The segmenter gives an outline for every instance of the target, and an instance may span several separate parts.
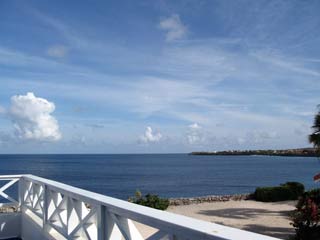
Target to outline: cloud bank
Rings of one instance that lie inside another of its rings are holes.
[[[145,133],[140,138],[141,142],[146,143],[152,143],[159,142],[161,140],[162,136],[162,134],[160,132],[154,133],[151,127],[149,125],[146,129]]]
[[[8,115],[14,125],[16,135],[21,139],[27,140],[50,141],[56,141],[61,139],[61,135],[58,123],[56,119],[51,115],[55,111],[55,104],[45,99],[36,97],[33,93],[30,92],[25,95],[16,95],[11,98],[11,105],[8,111]]]
[[[166,31],[166,41],[169,42],[180,39],[186,36],[187,32],[187,28],[181,21],[179,15],[176,14],[172,15],[172,16],[162,20],[161,22],[160,20],[160,28],[165,31]]]

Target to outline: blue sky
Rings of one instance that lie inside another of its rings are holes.
[[[320,1],[151,1],[23,1],[5,0],[0,3],[0,153],[145,153],[188,152],[198,150],[293,148],[309,146],[307,139],[319,99],[320,81]]]

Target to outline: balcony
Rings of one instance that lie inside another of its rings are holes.
[[[275,238],[216,224],[195,219],[130,203],[122,200],[91,192],[54,181],[31,175],[6,175],[0,177],[1,188],[0,194],[2,198],[0,218],[0,239],[21,239],[25,240],[48,239],[79,239],[94,240],[117,239],[136,240],[146,239],[150,240],[163,239],[177,240],[182,239],[247,240],[275,240]],[[143,224],[155,230],[151,236],[145,236],[138,231]]]

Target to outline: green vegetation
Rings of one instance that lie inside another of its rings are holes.
[[[255,155],[276,156],[286,156],[291,157],[297,156],[308,157],[312,157],[317,156],[317,153],[314,148],[298,148],[300,149],[295,149],[275,150],[234,150],[226,151],[206,152],[193,152],[189,154],[194,155],[218,155],[237,156],[250,156]]]
[[[306,192],[300,197],[295,210],[292,215],[292,224],[295,229],[296,233],[293,239],[298,240],[320,239],[320,189],[318,188]],[[319,106],[319,110],[314,119],[313,133],[309,135],[309,142],[313,144],[315,151],[318,157],[320,154],[320,104]]]
[[[292,224],[296,232],[296,236],[292,239],[299,240],[320,239],[320,189],[315,189],[306,192],[301,196],[297,204],[296,209],[293,213],[291,218],[293,222]]]
[[[320,155],[320,110],[315,116],[314,121],[314,125],[311,127],[315,130],[314,131],[313,133],[309,135],[309,142],[313,144],[315,149],[317,150],[317,154]],[[318,105],[319,109],[320,109],[320,105],[319,106]]]
[[[272,202],[290,200],[297,200],[304,192],[304,185],[300,183],[296,182],[288,182],[284,184],[279,185],[281,186],[269,187],[260,187],[255,190],[254,195],[254,199],[258,201],[267,202]]]
[[[144,196],[142,196],[141,192],[138,190],[137,190],[134,197],[133,198],[129,198],[129,201],[137,204],[153,208],[161,210],[165,210],[168,208],[169,204],[169,200],[165,198],[161,198],[157,195],[147,194]]]

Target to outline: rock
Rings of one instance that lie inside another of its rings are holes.
[[[169,205],[175,206],[184,205],[197,204],[207,202],[223,202],[231,200],[237,201],[244,200],[248,200],[252,199],[252,194],[237,194],[233,195],[227,195],[215,196],[217,195],[199,197],[185,198],[173,198],[169,199]]]

